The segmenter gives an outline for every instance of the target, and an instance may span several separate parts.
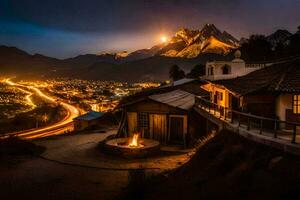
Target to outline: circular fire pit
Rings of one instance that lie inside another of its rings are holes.
[[[154,155],[160,152],[160,145],[158,141],[153,140],[149,139],[138,139],[138,136],[134,142],[131,141],[133,141],[135,136],[132,138],[119,138],[113,139],[106,141],[104,146],[106,151],[109,153],[127,158],[142,158]]]

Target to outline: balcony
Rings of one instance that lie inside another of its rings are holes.
[[[256,141],[260,140],[260,142],[267,143],[272,146],[288,150],[287,148],[293,148],[292,151],[296,151],[299,156],[300,154],[300,123],[295,123],[269,118],[263,117],[242,112],[233,110],[213,103],[208,100],[201,97],[195,97],[195,104],[194,109],[212,121],[219,124],[221,126],[250,138]],[[291,127],[290,131],[282,127]]]

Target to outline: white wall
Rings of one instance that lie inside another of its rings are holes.
[[[244,60],[237,58],[231,61],[219,61],[207,62],[206,65],[206,76],[201,78],[211,80],[219,80],[236,78],[237,77],[247,75],[247,74],[259,69],[263,68],[262,67],[261,65],[253,65],[255,64],[249,65],[251,67],[246,67],[248,66],[245,62]],[[223,74],[223,70],[222,69],[224,65],[229,65],[230,67],[230,73],[228,74]],[[214,73],[213,75],[209,74],[210,70],[209,70],[212,66],[214,69]]]
[[[291,94],[283,94],[278,97],[277,96],[276,103],[276,114],[279,118],[280,120],[285,121],[286,119],[286,109],[292,109],[292,101],[293,95]]]
[[[206,76],[205,78],[209,80],[216,80],[225,79],[236,78],[234,77],[245,75],[246,70],[245,69],[245,63],[243,60],[239,59],[234,59],[234,60],[229,62],[227,61],[222,61],[208,62],[206,65]],[[230,66],[229,74],[223,74],[223,70],[221,69],[225,66],[223,65],[227,65]],[[207,73],[212,66],[214,69],[214,74],[212,75]]]

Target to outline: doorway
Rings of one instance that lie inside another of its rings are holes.
[[[230,93],[229,96],[229,107],[230,109],[238,111],[239,109],[239,99],[234,96]]]
[[[170,139],[172,143],[181,143],[183,142],[184,126],[184,118],[182,117],[170,117]]]

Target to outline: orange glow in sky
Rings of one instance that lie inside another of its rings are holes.
[[[163,41],[163,43],[167,42],[168,38],[165,36],[161,36],[161,38],[160,39],[162,43]]]

